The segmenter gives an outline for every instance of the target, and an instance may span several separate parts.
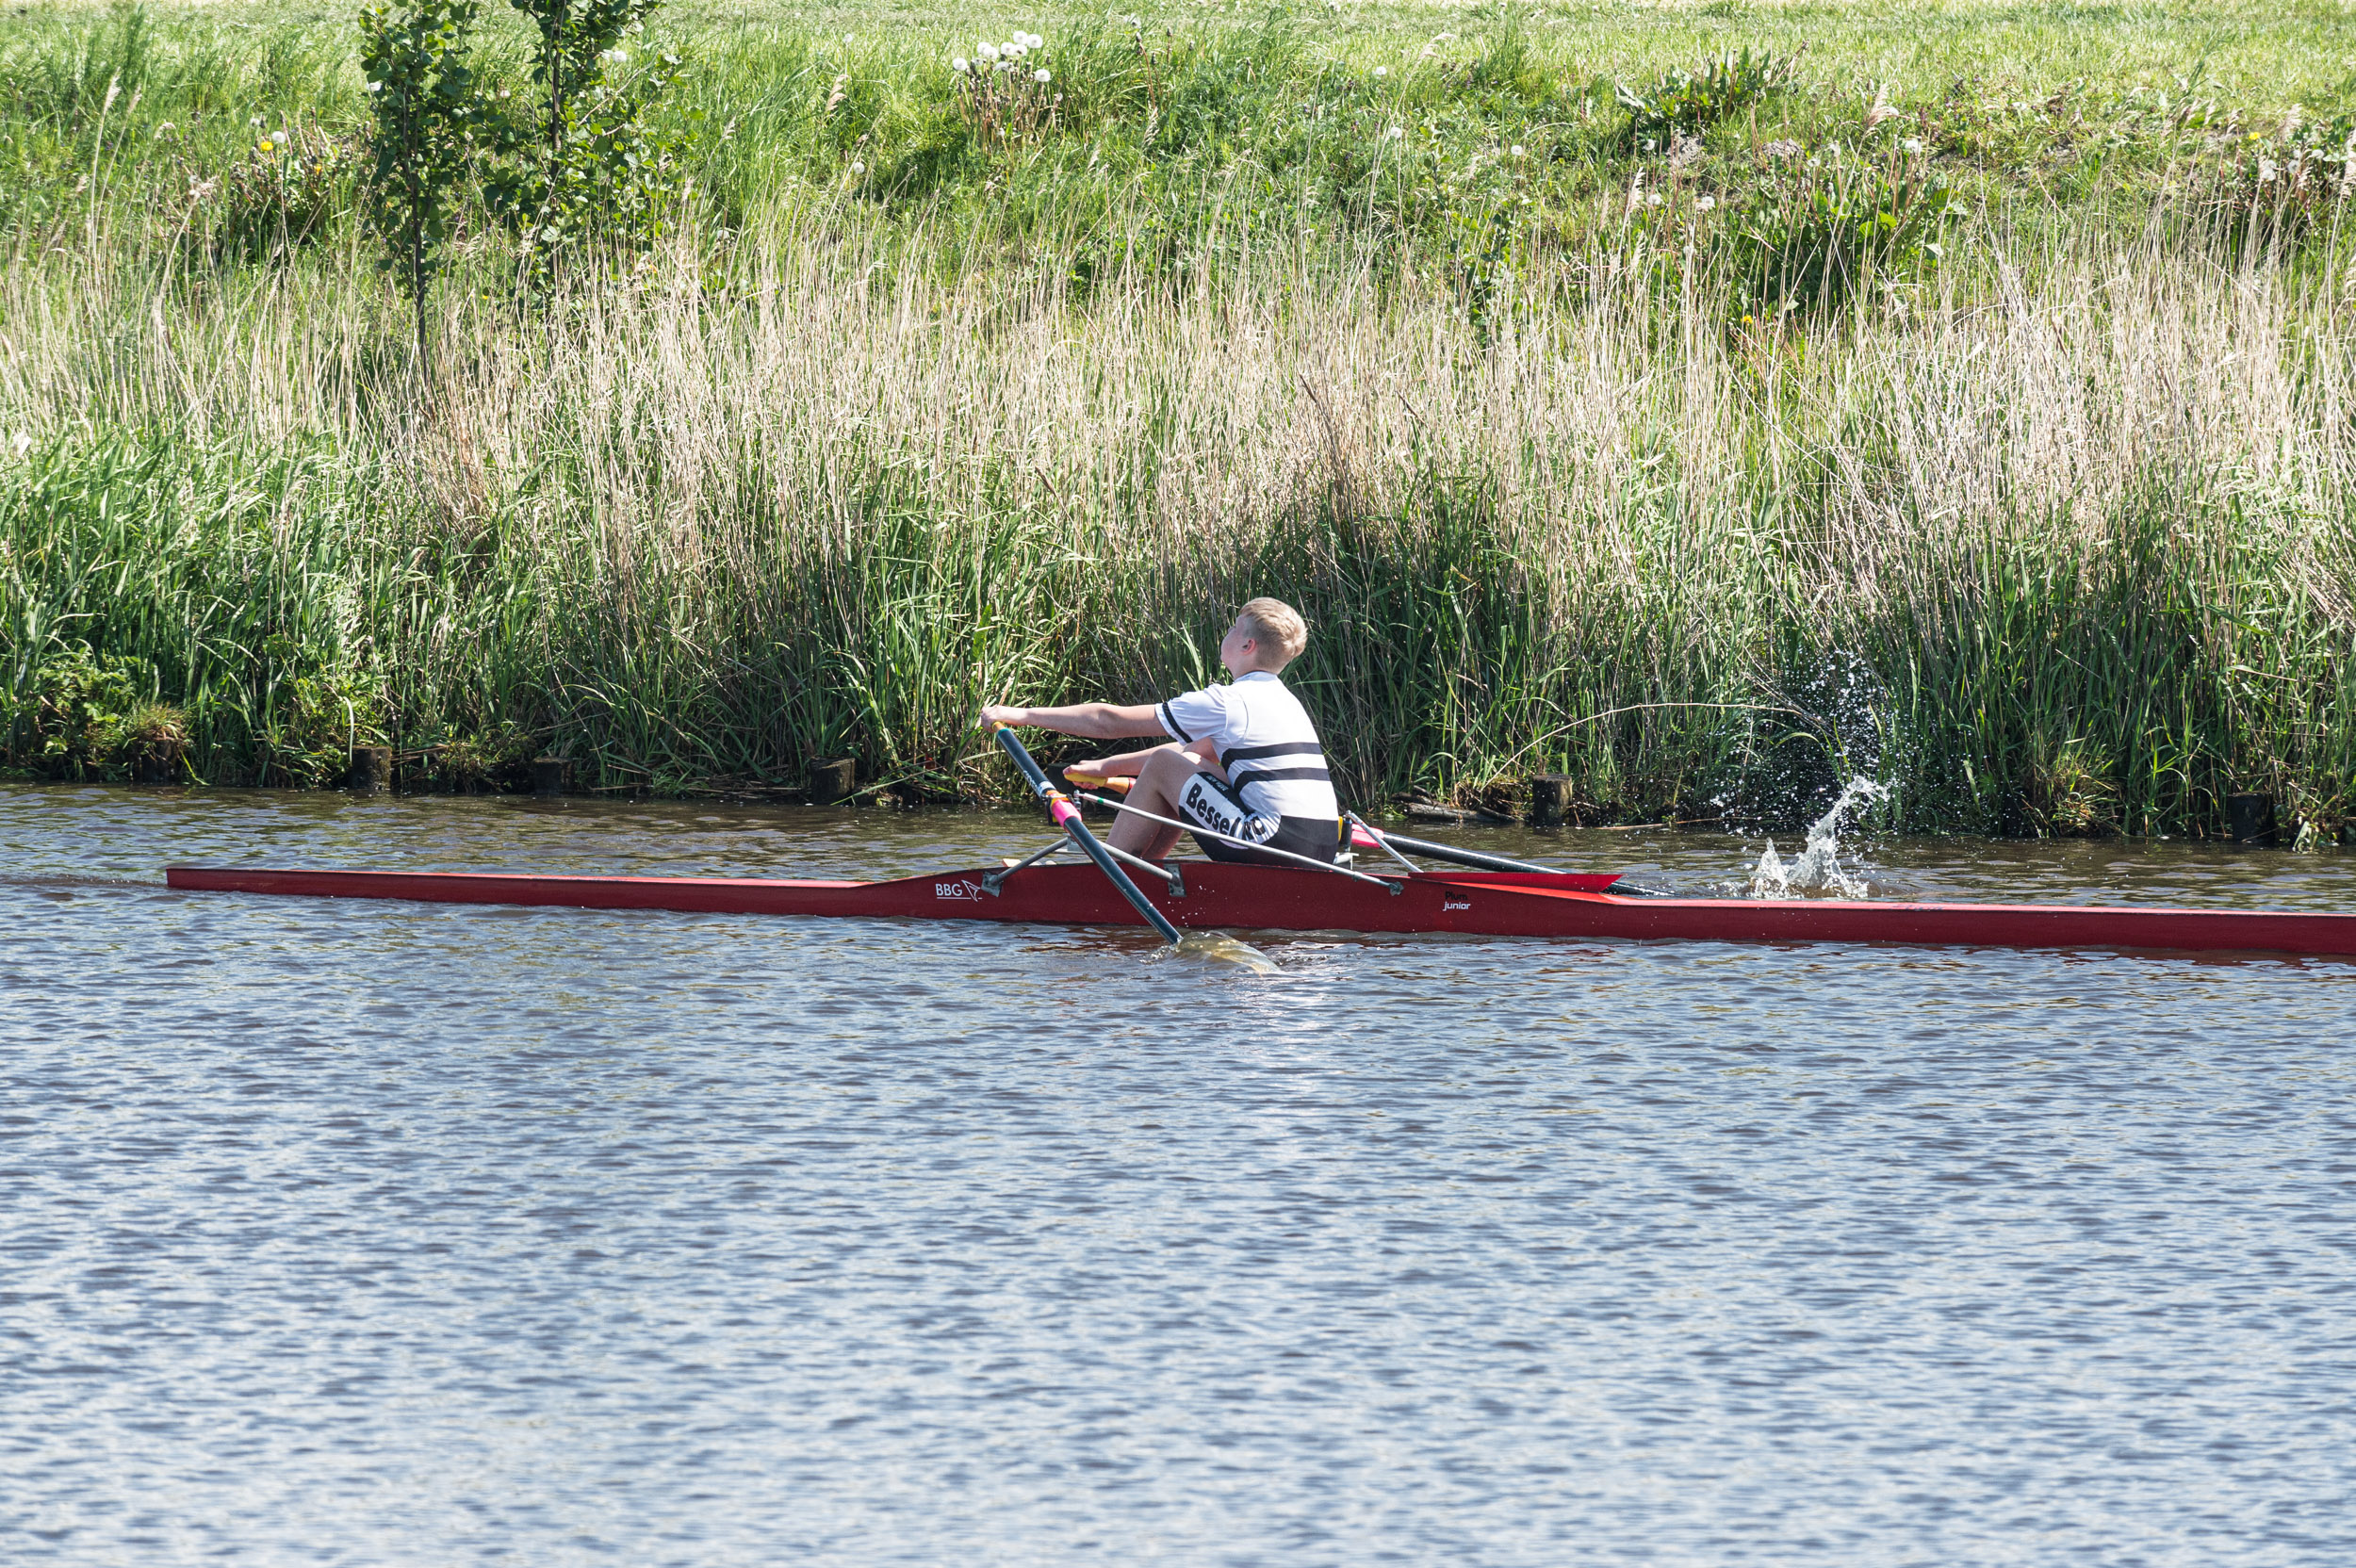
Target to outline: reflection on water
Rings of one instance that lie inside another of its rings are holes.
[[[1182,1561],[2343,1563],[2356,1545],[2349,1026],[2356,966],[2295,960],[1254,935],[1280,972],[1158,960],[1140,932],[184,897],[154,885],[168,861],[873,876],[983,860],[1045,841],[1028,817],[0,789],[0,1561],[657,1563]],[[2159,845],[1873,844],[1875,893],[2356,908],[2356,858]],[[1492,848],[1697,888],[1742,874],[1760,848],[1726,838],[1596,833],[1478,835]]]

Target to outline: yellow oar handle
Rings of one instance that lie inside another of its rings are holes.
[[[1103,789],[1125,795],[1135,784],[1135,777],[1127,776],[1106,776],[1090,773],[1075,767],[1067,767],[1063,772],[1067,779],[1076,787],[1087,789]]]

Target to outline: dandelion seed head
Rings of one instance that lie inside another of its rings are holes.
[[[1400,125],[1393,124],[1388,129],[1386,134],[1389,139],[1403,139],[1404,131]]]
[[[1032,78],[1034,82],[1043,85],[1051,81],[1051,73],[1046,68],[1040,68],[1034,71]]]
[[[1920,155],[1923,150],[1923,143],[1920,138],[1907,138],[1903,144],[1904,150],[1910,155]]]
[[[956,73],[964,74],[971,72],[971,63],[964,56],[954,57],[951,62],[951,67]]]
[[[976,52],[981,60],[993,62],[999,59],[1000,53],[997,46],[990,41],[985,41],[978,44]]]
[[[1525,147],[1521,144],[1513,144],[1510,149],[1510,154],[1513,157],[1519,158],[1526,155]]]
[[[849,171],[852,175],[857,176],[863,175],[866,172],[866,166],[863,161],[854,160],[849,166]]]
[[[1389,73],[1389,67],[1379,65],[1373,69],[1372,74],[1377,78],[1385,77]]]
[[[1696,198],[1694,204],[1696,210],[1701,211],[1712,210],[1716,204],[1714,198],[1706,195]]]

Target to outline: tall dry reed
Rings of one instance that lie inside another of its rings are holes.
[[[2266,789],[2329,825],[2353,792],[2351,335],[2327,293],[2269,270],[2110,239],[1990,248],[1971,291],[1882,302],[1804,334],[1744,328],[1725,283],[1598,259],[1473,320],[1452,290],[1367,265],[1260,265],[1197,290],[1114,281],[1077,302],[990,271],[942,282],[812,223],[774,235],[724,289],[692,241],[634,286],[572,301],[551,325],[464,302],[447,319],[445,370],[420,387],[368,293],[337,286],[336,269],[221,277],[197,289],[65,257],[14,270],[1,286],[0,418],[33,443],[10,486],[11,622],[152,660],[162,694],[190,702],[207,768],[250,776],[285,748],[289,671],[330,672],[408,743],[509,724],[615,776],[793,776],[805,755],[854,748],[875,780],[967,793],[989,785],[965,725],[985,699],[1146,695],[1199,678],[1219,618],[1252,592],[1298,599],[1319,628],[1302,676],[1361,802],[1404,788],[1479,792],[1540,769],[1568,770],[1597,814],[1778,817],[1805,810],[1841,773],[1874,771],[1899,784],[1898,821],[1979,828],[2199,830],[2235,789]],[[41,651],[21,629],[9,648],[23,681]],[[279,597],[231,612],[261,573]],[[90,563],[126,563],[109,597]]]

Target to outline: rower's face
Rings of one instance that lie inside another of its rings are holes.
[[[1219,649],[1221,662],[1234,674],[1241,663],[1248,662],[1256,651],[1256,641],[1248,630],[1245,622],[1239,617],[1225,635]]]

